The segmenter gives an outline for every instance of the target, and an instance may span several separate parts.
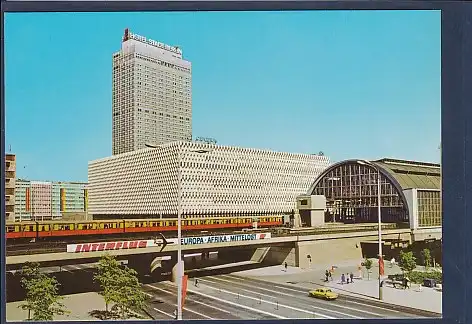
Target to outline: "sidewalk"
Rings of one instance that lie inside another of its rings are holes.
[[[323,286],[329,287],[335,291],[341,294],[364,298],[372,298],[378,300],[378,266],[371,269],[370,278],[368,279],[366,268],[362,270],[361,278],[359,277],[358,264],[358,260],[336,265],[337,267],[334,272],[332,281],[325,282],[325,271],[331,266],[327,265],[318,266],[311,269],[300,269],[296,267],[288,267],[287,272],[282,265],[237,272],[234,274],[277,283],[290,284],[310,290]],[[418,284],[412,284],[412,287],[408,289],[398,289],[388,286],[384,286],[383,291],[383,302],[430,311],[438,313],[442,313],[442,293],[430,288],[422,287],[420,292]],[[354,283],[346,284],[342,285],[340,281],[341,274],[352,273],[355,275]],[[391,267],[386,264],[385,271],[386,276],[390,274],[402,273],[398,266]]]
[[[102,296],[95,292],[91,292],[85,293],[66,295],[62,301],[66,309],[71,313],[64,315],[58,315],[54,317],[54,321],[97,321],[100,320],[90,315],[90,311],[95,310],[105,310],[105,303]],[[13,321],[17,322],[26,321],[28,316],[28,312],[18,307],[24,302],[12,302],[6,304],[6,321]],[[132,320],[137,320],[136,318],[132,318]]]
[[[54,321],[74,321],[81,320],[93,321],[99,320],[89,315],[89,312],[94,309],[99,309],[97,310],[105,309],[105,304],[103,298],[96,293],[80,293],[82,294],[66,295],[63,301],[65,307],[72,313],[65,315],[61,315],[55,316]],[[24,302],[12,302],[6,304],[6,321],[25,321],[28,316],[28,312],[17,307]]]

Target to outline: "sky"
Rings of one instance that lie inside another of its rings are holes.
[[[438,163],[440,159],[441,48],[440,11],[286,11],[282,12],[211,12],[59,13],[7,13],[5,19],[5,147],[17,156],[17,177],[35,180],[64,181],[87,181],[88,161],[111,156],[112,140],[111,86],[112,82],[112,54],[120,49],[124,29],[170,45],[180,45],[184,58],[192,62],[193,136],[214,137],[219,144],[309,154],[322,152],[334,162],[352,158],[377,159],[385,157]]]

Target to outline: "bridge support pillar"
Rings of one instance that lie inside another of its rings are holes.
[[[178,267],[177,258],[175,258],[171,261],[174,261],[172,266],[171,277],[171,281],[173,282],[177,282],[178,278]],[[182,276],[184,275],[185,267],[183,260],[181,263],[182,267],[181,272]]]
[[[133,269],[139,273],[141,274],[145,274],[146,275],[151,273],[151,265],[155,256],[151,255],[135,255],[137,256],[132,256],[128,258],[128,267]]]

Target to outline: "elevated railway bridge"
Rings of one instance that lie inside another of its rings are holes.
[[[205,257],[212,252],[217,253],[219,259],[231,262],[240,257],[263,263],[280,264],[286,262],[292,266],[307,268],[315,263],[324,262],[328,259],[337,262],[344,260],[361,259],[373,244],[377,243],[378,229],[377,224],[337,225],[330,224],[322,227],[308,229],[268,228],[248,229],[233,231],[215,231],[185,236],[182,241],[182,250],[188,254],[200,254]],[[114,240],[106,239],[91,241],[87,239],[79,240],[73,243],[60,241],[31,243],[31,247],[24,244],[7,244],[6,271],[19,270],[26,261],[40,263],[42,267],[59,267],[69,265],[97,262],[105,252],[115,256],[120,260],[127,260],[130,267],[150,273],[159,268],[170,268],[175,270],[177,245],[176,237],[169,232],[170,236],[146,235],[131,240],[124,236]],[[389,254],[414,242],[414,233],[408,228],[394,224],[382,224],[384,253]],[[439,240],[440,235],[435,234]]]

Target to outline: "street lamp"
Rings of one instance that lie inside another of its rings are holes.
[[[188,152],[203,154],[213,151],[208,149],[192,150],[184,150],[183,154],[181,154],[181,143],[179,142],[177,153],[178,153],[177,159],[178,163],[178,188],[177,207],[178,211],[177,232],[177,238],[178,242],[177,251],[177,290],[178,288],[177,297],[177,320],[182,320],[182,281],[183,277],[182,246],[181,242],[182,238],[181,232],[182,204],[181,202],[182,198],[181,192],[182,190],[181,185],[182,179],[181,164],[181,160],[185,157]],[[146,143],[145,146],[151,148],[157,148],[160,147],[155,145]]]
[[[383,262],[382,245],[382,241],[381,218],[381,189],[380,168],[378,167],[374,164],[369,162],[359,161],[358,160],[359,164],[366,165],[367,165],[373,168],[377,171],[378,176],[377,177],[377,183],[378,205],[378,243],[379,265],[379,283],[378,281],[379,287],[379,300],[382,300],[382,294],[381,271],[381,262]]]

